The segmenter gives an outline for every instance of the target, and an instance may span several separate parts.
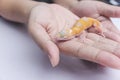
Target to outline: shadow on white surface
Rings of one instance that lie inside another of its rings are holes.
[[[59,65],[55,68],[52,68],[50,64],[47,56],[42,51],[34,42],[29,35],[28,36],[27,30],[23,25],[19,24],[14,24],[6,21],[2,19],[0,19],[0,80],[120,80],[120,71],[103,67],[93,63],[85,61],[80,60],[73,57],[69,57],[64,55],[61,56],[61,61]]]

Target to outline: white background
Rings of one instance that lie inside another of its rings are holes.
[[[102,67],[92,63],[82,61],[78,59],[71,57],[70,57],[63,55],[61,57],[61,61],[59,65],[55,68],[52,68],[49,62],[48,58],[34,42],[29,35],[26,28],[22,25],[9,22],[4,20],[0,18],[0,80],[120,80],[120,70],[117,70],[109,68]],[[120,19],[112,19],[116,26],[120,27]]]

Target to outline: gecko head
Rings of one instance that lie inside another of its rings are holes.
[[[64,40],[66,38],[66,34],[65,36],[66,32],[64,31],[60,31],[62,32],[57,33],[56,38],[58,40]]]

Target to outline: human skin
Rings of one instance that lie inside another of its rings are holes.
[[[102,24],[106,30],[106,32],[104,33],[106,37],[116,41],[119,42],[120,42],[120,36],[119,38],[120,31],[115,27],[117,26],[114,26],[110,19],[110,17],[118,17],[116,18],[120,17],[120,7],[112,6],[99,1],[91,0],[78,0],[80,1],[76,0],[63,0],[65,1],[61,0],[54,0],[55,3],[56,1],[56,3],[61,5],[67,8],[77,15],[77,16],[81,17],[88,16],[86,17],[91,17],[99,20]]]
[[[120,54],[120,42],[119,44],[120,39],[111,39],[107,37],[105,38],[94,33],[85,32],[85,34],[81,34],[80,36],[67,41],[59,42],[55,40],[56,34],[60,31],[66,26],[67,27],[72,27],[76,21],[77,20],[80,18],[68,10],[58,5],[54,4],[49,4],[38,2],[26,0],[22,1],[24,0],[15,1],[17,0],[9,0],[0,0],[4,2],[2,2],[2,6],[0,6],[0,12],[1,16],[9,20],[19,22],[24,23],[28,25],[28,30],[31,35],[38,45],[42,48],[47,52],[51,62],[52,66],[56,66],[59,62],[59,52],[62,52],[68,55],[74,56],[80,58],[98,63],[106,66],[118,69],[120,69],[120,58],[119,60]],[[79,37],[84,36],[86,37],[84,41]],[[117,32],[116,34],[113,35],[117,35]]]
[[[102,24],[105,29],[104,35],[105,35],[107,40],[106,40],[107,41],[105,41],[101,39],[99,40],[106,43],[104,45],[109,45],[110,44],[112,45],[113,44],[112,42],[111,44],[108,40],[110,40],[114,41],[118,43],[120,43],[120,31],[115,27],[117,26],[114,26],[110,19],[110,17],[118,17],[116,18],[120,17],[120,8],[118,7],[109,5],[102,2],[97,1],[93,0],[78,0],[80,1],[76,0],[54,0],[54,2],[65,7],[66,8],[67,8],[77,15],[77,16],[81,17],[88,16],[86,17],[91,17],[99,20]],[[114,55],[119,58],[120,58],[120,54],[119,50],[115,50],[113,53],[111,48],[110,50],[110,46],[107,47],[103,46],[103,45],[103,44],[99,42],[100,45],[96,44],[96,46],[94,45],[94,47],[97,48],[104,50],[102,51],[107,51],[113,55]],[[96,40],[98,35],[95,35],[91,37],[87,37],[86,39],[89,39],[88,41],[86,40],[86,41],[88,45],[92,45],[91,44],[89,41],[89,40],[95,41],[95,43],[94,44],[97,42],[94,40]],[[109,58],[106,57],[106,61],[103,62],[106,64],[107,64],[111,63],[109,59]],[[104,53],[103,56],[106,56]],[[113,62],[112,65],[114,65]],[[87,33],[86,35],[88,35]],[[117,62],[116,64],[118,64]]]

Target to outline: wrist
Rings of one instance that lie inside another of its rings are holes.
[[[16,17],[16,20],[14,21],[21,22],[21,23],[27,23],[29,19],[29,18],[32,8],[33,8],[41,3],[40,2],[36,2],[36,1],[29,1],[29,0],[28,1],[24,2],[25,0],[23,0],[23,2],[21,2],[21,5],[19,6],[20,7],[19,10],[14,10],[15,11],[17,16],[19,16],[19,17]],[[22,1],[22,0],[21,0]]]
[[[2,1],[0,5],[0,15],[4,18],[11,21],[23,23],[27,23],[31,9],[35,6],[41,3],[33,1],[27,0],[16,0],[18,1],[14,0],[0,0]]]
[[[22,23],[28,23],[29,19],[32,9],[38,5],[40,5],[40,2],[32,1],[30,1],[26,4],[29,4],[24,8],[23,12],[24,20],[23,19],[24,22]]]

